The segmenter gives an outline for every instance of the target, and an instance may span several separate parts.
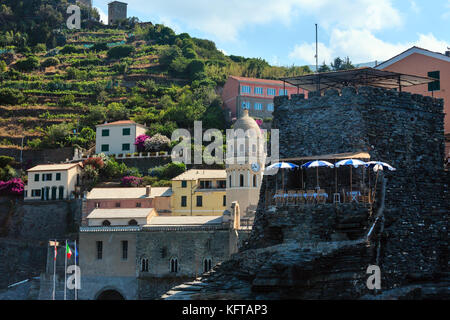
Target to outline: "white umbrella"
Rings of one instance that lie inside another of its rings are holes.
[[[292,169],[297,168],[300,166],[291,163],[285,162],[278,162],[280,163],[275,163],[267,167],[266,170],[281,169]],[[282,171],[282,186],[284,192],[284,171]]]
[[[389,164],[384,162],[376,161],[366,162],[366,167],[373,167],[374,172],[378,173],[377,174],[375,184],[375,188],[373,196],[375,199],[376,192],[377,182],[379,174],[380,171],[384,171],[384,169],[387,169],[391,171],[396,171],[396,168],[393,167]]]
[[[317,187],[319,187],[318,172],[318,168],[321,167],[328,167],[333,168],[334,166],[334,165],[326,161],[318,160],[314,161],[311,161],[301,166],[304,168],[316,168],[316,175],[317,183]]]
[[[362,165],[367,165],[365,164],[367,163],[357,159],[347,159],[340,161],[334,165],[338,168],[341,166],[350,166],[350,181],[351,193],[352,191],[352,167],[358,168],[358,167]]]

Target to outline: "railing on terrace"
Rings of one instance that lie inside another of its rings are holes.
[[[110,154],[107,156],[113,157],[117,159],[130,159],[149,158],[153,158],[170,157],[170,154],[166,151],[164,152],[148,152],[132,153],[114,154]],[[91,157],[99,156],[97,155],[92,155],[88,153],[84,153],[82,154],[75,154],[73,160],[85,160]]]
[[[310,206],[322,204],[333,204],[338,205],[342,204],[355,203],[361,204],[365,206],[373,206],[373,190],[369,189],[365,191],[354,190],[350,191],[341,190],[340,192],[330,194],[322,190],[283,190],[271,191],[267,190],[265,194],[265,204],[266,208],[270,206],[282,207],[283,206]]]

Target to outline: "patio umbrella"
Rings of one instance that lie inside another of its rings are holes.
[[[357,159],[346,159],[336,163],[335,165],[338,169],[341,166],[350,166],[350,183],[351,193],[352,191],[352,167],[358,168],[358,167],[362,165],[367,165],[365,164],[367,163]]]
[[[375,197],[376,193],[377,182],[379,174],[380,171],[384,171],[384,169],[388,169],[390,171],[396,171],[396,168],[393,167],[387,163],[378,161],[372,161],[366,163],[366,167],[373,167],[374,172],[377,172],[375,184],[375,188],[374,192],[373,197]]]
[[[316,168],[316,172],[317,186],[319,188],[318,169],[320,167],[328,167],[333,168],[334,166],[334,165],[326,161],[317,160],[315,161],[311,161],[301,166],[304,168]]]
[[[297,168],[300,166],[291,163],[285,162],[278,162],[280,163],[275,163],[267,167],[266,170],[281,169],[292,169]],[[282,170],[282,186],[284,192],[284,170]]]

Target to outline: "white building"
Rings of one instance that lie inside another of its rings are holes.
[[[96,154],[103,153],[107,155],[116,154],[127,154],[136,152],[136,147],[134,144],[137,137],[146,133],[147,129],[145,126],[136,123],[130,120],[123,121],[120,121],[98,125],[96,127]]]
[[[65,200],[74,198],[74,193],[81,184],[82,162],[78,163],[58,164],[39,165],[27,170],[28,176],[28,182],[25,187],[24,200]]]

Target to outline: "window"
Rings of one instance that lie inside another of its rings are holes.
[[[131,134],[131,129],[129,128],[123,128],[123,136],[130,136]]]
[[[39,181],[39,174],[35,174],[34,179],[34,181]]]
[[[121,241],[122,245],[122,260],[127,260],[128,258],[128,241]]]
[[[61,173],[56,173],[56,181],[60,181],[61,179]]]
[[[50,173],[51,174],[46,174],[46,181],[52,181],[52,174]]]
[[[262,111],[263,107],[262,108],[262,103],[255,103],[254,108],[255,110]]]
[[[115,205],[116,208],[120,208],[121,207],[121,203],[120,202],[116,202]]]
[[[182,181],[181,184],[182,189],[183,188],[187,188],[187,181]]]
[[[205,260],[204,258],[203,267],[203,272],[205,273],[211,270],[212,266],[212,260],[210,258],[206,258]]]
[[[273,112],[274,110],[274,104],[271,103],[267,105],[267,111]]]
[[[255,175],[253,175],[253,187],[257,187],[257,176]]]
[[[248,94],[252,93],[251,92],[251,87],[249,86],[242,86],[241,89],[241,93]]]
[[[254,93],[257,94],[262,95],[263,93],[263,88],[261,87],[255,87],[254,89]]]
[[[240,174],[240,187],[244,187],[244,175],[242,174]]]
[[[182,196],[181,199],[181,207],[186,207],[187,205],[187,198],[186,196]]]
[[[138,224],[138,222],[134,219],[133,219],[129,221],[128,224],[130,226],[137,226]]]
[[[288,94],[287,90],[280,89],[279,92],[279,96],[284,96],[288,95]]]
[[[242,102],[242,109],[250,109],[250,102]]]
[[[211,189],[212,187],[212,182],[210,181],[200,181],[200,189]]]
[[[232,177],[230,174],[229,179],[229,186],[231,189],[232,185]]]
[[[141,271],[144,272],[148,272],[149,269],[148,264],[148,260],[147,258],[143,258],[142,260],[141,258]]]
[[[276,89],[272,88],[268,88],[267,91],[267,95],[274,96],[276,95]]]
[[[226,180],[218,180],[217,183],[217,188],[221,189],[225,189],[226,187]]]
[[[41,190],[39,189],[36,189],[32,190],[31,196],[34,197],[40,197],[41,195]]]
[[[109,137],[109,133],[110,133],[109,129],[103,129],[102,132],[102,136],[105,137]]]
[[[100,202],[96,202],[95,205],[96,208],[99,208],[100,206]]]
[[[104,152],[108,152],[109,150],[109,145],[107,144],[105,144],[101,146],[101,151]]]
[[[125,151],[129,151],[130,149],[130,144],[122,144],[122,150]]]
[[[107,226],[111,226],[111,224],[109,220],[105,220],[102,222],[102,226],[109,227]]]
[[[196,206],[198,207],[202,207],[203,205],[202,200],[202,196],[198,196],[196,197],[197,201]]]
[[[226,195],[224,195],[223,198],[223,206],[226,206]]]
[[[97,259],[100,260],[102,259],[103,244],[102,241],[98,241],[96,242],[97,254]]]
[[[177,258],[172,258],[170,261],[170,272],[174,273],[178,272],[178,262]]]
[[[141,208],[142,207],[142,203],[138,202],[137,204],[136,202],[136,208]]]
[[[63,200],[64,196],[64,188],[65,187],[61,186],[59,188],[59,199],[62,200]]]
[[[428,91],[439,91],[440,89],[440,71],[435,71],[431,72],[428,72],[428,77],[434,78],[439,80],[428,83]]]

